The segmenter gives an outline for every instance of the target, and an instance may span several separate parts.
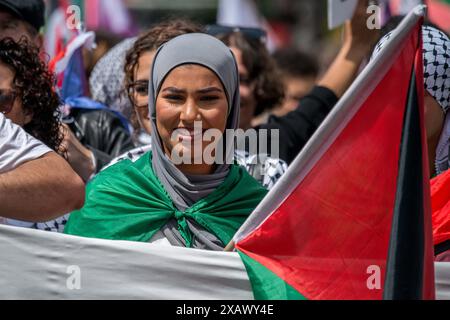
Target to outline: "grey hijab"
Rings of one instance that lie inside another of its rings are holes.
[[[152,162],[153,170],[164,187],[171,197],[174,204],[179,211],[184,211],[196,202],[212,193],[225,179],[229,172],[230,166],[226,164],[218,165],[214,173],[207,175],[188,175],[181,172],[164,153],[161,140],[156,126],[156,99],[163,83],[168,74],[176,67],[187,64],[196,64],[206,67],[215,73],[221,81],[225,89],[228,100],[229,109],[226,129],[237,129],[239,121],[239,108],[240,104],[238,71],[236,61],[230,49],[219,40],[209,35],[198,33],[193,33],[176,37],[159,48],[154,59],[149,87],[149,104],[152,132],[157,134],[152,134]],[[228,146],[234,143],[234,141],[226,141],[227,159],[233,158],[233,149]]]

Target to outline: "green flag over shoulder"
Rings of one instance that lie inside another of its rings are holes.
[[[73,235],[96,238],[148,242],[171,218],[176,218],[178,222],[180,233],[190,246],[191,236],[186,223],[186,218],[191,218],[209,231],[213,233],[226,245],[246,219],[266,194],[266,190],[241,167],[233,165],[227,178],[213,193],[198,202],[184,212],[177,210],[153,171],[151,164],[151,151],[133,163],[129,160],[124,160],[100,173],[87,187],[85,205],[81,210],[73,212],[65,229],[65,233]]]

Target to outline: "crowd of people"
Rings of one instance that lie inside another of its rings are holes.
[[[64,102],[55,86],[55,76],[49,69],[40,31],[44,24],[44,2],[40,0],[18,1],[0,0],[0,218],[0,224],[45,230],[86,237],[137,241],[221,251],[271,188],[275,185],[355,79],[363,66],[389,38],[389,33],[396,26],[395,19],[382,30],[366,28],[366,1],[360,1],[352,20],[345,23],[341,48],[331,65],[326,68],[319,66],[315,58],[294,48],[282,49],[270,55],[265,44],[267,34],[261,29],[223,26],[202,26],[187,20],[167,20],[144,31],[137,37],[124,39],[103,55],[89,70],[90,99],[109,106],[101,109],[77,108],[63,111]],[[450,124],[447,114],[450,102],[450,40],[444,31],[428,23],[424,28],[425,117],[432,177],[442,174],[449,168]],[[257,152],[233,147],[235,141],[226,137],[199,142],[201,154],[212,149],[215,160],[233,160],[209,163],[193,156],[181,165],[173,160],[173,153],[189,154],[197,142],[196,122],[202,123],[201,135],[212,128],[223,134],[228,130],[255,130]],[[263,132],[278,132],[262,140]]]

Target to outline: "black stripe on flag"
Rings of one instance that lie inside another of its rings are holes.
[[[397,187],[389,248],[386,266],[386,273],[383,299],[390,300],[411,300],[422,299],[424,260],[424,214],[422,145],[421,128],[415,69],[413,68],[409,89],[400,148],[400,154]]]

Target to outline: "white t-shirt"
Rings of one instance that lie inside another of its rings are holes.
[[[38,140],[29,135],[20,127],[14,124],[1,113],[0,114],[0,173],[10,171],[24,163],[41,157],[51,151],[48,147]],[[25,222],[17,221],[0,217],[0,224],[5,224],[25,227],[29,227],[31,223]]]
[[[52,151],[48,147],[38,140],[29,135],[20,127],[14,124],[1,113],[0,114],[0,174],[11,170],[26,162],[39,158]]]

